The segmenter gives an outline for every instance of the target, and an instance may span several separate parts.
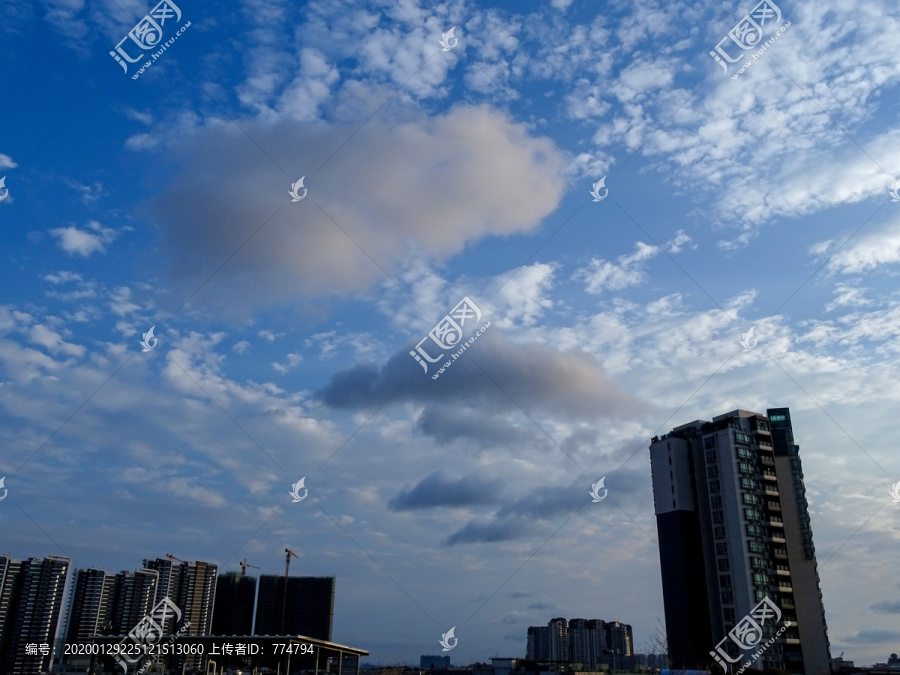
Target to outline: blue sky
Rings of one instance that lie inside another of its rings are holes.
[[[900,646],[900,513],[889,492],[900,476],[895,444],[900,344],[900,207],[888,192],[900,175],[898,7],[889,1],[778,3],[782,18],[762,26],[768,50],[734,80],[743,59],[724,72],[709,53],[754,6],[735,2],[291,2],[178,3],[182,16],[163,25],[165,41],[190,24],[136,80],[108,55],[153,6],[140,1],[10,0],[1,27],[0,171],[9,193],[0,203],[0,467],[9,494],[0,504],[0,550],[18,556],[69,554],[77,567],[136,568],[143,557],[170,553],[236,570],[242,558],[278,574],[286,545],[301,554],[294,572],[337,576],[334,639],[371,651],[373,662],[405,661],[440,650],[440,635],[456,625],[455,663],[524,654],[526,629],[560,615],[631,623],[641,652],[663,611],[647,445],[650,437],[684,423],[738,409],[790,406],[805,472],[832,651],[863,664],[883,661]],[[408,353],[466,296],[491,326],[436,380]],[[605,475],[610,498],[592,504],[589,486]],[[308,497],[293,504],[289,487],[304,475]],[[308,195],[294,203],[287,192],[302,175]],[[145,353],[139,341],[152,325],[159,344]],[[608,196],[594,203],[591,188],[604,175]],[[745,352],[739,341],[754,325],[757,345]],[[458,43],[444,52],[440,40],[453,25]]]

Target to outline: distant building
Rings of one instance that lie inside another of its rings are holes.
[[[169,559],[158,558],[154,560],[144,560],[145,569],[155,571],[158,575],[158,582],[154,605],[168,597],[178,607],[182,614],[180,623],[191,622],[185,634],[190,635],[211,635],[213,614],[216,598],[216,581],[218,573],[217,565],[202,561],[173,561]],[[167,633],[175,633],[174,616],[169,618],[170,625],[165,627]]]
[[[110,614],[112,635],[125,635],[135,627],[154,607],[159,580],[159,575],[155,570],[143,569],[136,571],[123,571],[115,575],[112,591],[112,597]]]
[[[289,577],[284,629],[282,633],[281,621],[284,598],[284,577],[279,575],[262,575],[259,580],[259,589],[257,603],[255,634],[263,636],[272,635],[302,635],[330,641],[332,634],[335,582],[335,577]]]
[[[586,620],[581,618],[572,619],[567,622],[565,618],[555,618],[550,621],[546,627],[532,626],[528,628],[526,652],[526,659],[533,661],[554,661],[562,663],[580,663],[585,671],[596,671],[603,665],[619,669],[629,668],[633,666],[632,661],[616,658],[623,657],[628,660],[633,654],[633,635],[631,626],[620,622],[608,622],[597,619]]]
[[[726,637],[765,597],[775,603],[783,621],[791,624],[753,666],[760,669],[781,668],[797,675],[813,675],[830,672],[829,645],[799,451],[794,441],[789,408],[774,408],[764,415],[739,409],[716,417],[710,422],[699,420],[677,427],[649,444],[668,641],[673,669],[736,667],[749,653]],[[763,639],[768,639],[780,628],[771,624],[763,625]],[[724,638],[724,655],[716,648]]]
[[[61,621],[63,600],[71,568],[71,560],[65,557],[55,556],[17,561],[3,555],[0,559],[0,672],[10,675],[30,675],[49,671],[52,663]],[[36,645],[36,653],[29,654],[26,650],[26,645]]]
[[[255,577],[249,577],[237,572],[228,572],[218,578],[216,586],[216,602],[213,615],[212,634],[224,636],[247,636],[252,635],[253,612],[256,596],[257,581]]]
[[[450,655],[445,655],[441,656],[435,655],[420,655],[420,668],[424,670],[431,670],[450,669]]]
[[[101,569],[77,569],[74,573],[74,581],[69,598],[66,622],[65,638],[67,643],[84,640],[110,629],[112,621],[111,613],[116,577]]]

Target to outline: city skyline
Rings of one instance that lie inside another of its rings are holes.
[[[900,649],[900,458],[894,450],[900,374],[900,48],[894,35],[895,1],[647,0],[403,0],[237,0],[228,4],[162,0],[9,0],[0,27],[0,88],[8,94],[0,122],[0,554],[67,557],[74,569],[132,570],[163,552],[216,565],[219,578],[248,562],[255,576],[283,576],[287,548],[293,576],[335,578],[333,637],[387,663],[439,652],[450,630],[455,663],[526,653],[526,629],[556,617],[605,617],[631,624],[638,653],[666,616],[649,447],[652,438],[717,411],[789,408],[799,441],[831,652],[868,665]]]

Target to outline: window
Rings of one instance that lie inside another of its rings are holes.
[[[719,575],[719,583],[721,587],[726,588],[731,587],[731,575]]]
[[[749,548],[750,552],[755,553],[765,553],[765,546],[762,542],[756,541],[749,541]]]
[[[707,476],[710,478],[714,478],[718,477],[718,468],[717,464],[707,464]]]
[[[726,538],[725,528],[720,526],[713,527],[714,533],[714,538],[718,539],[722,539]]]
[[[757,488],[755,482],[751,478],[741,477],[741,487],[748,490]]]
[[[727,544],[723,542],[715,543],[716,555],[727,555]]]
[[[715,447],[716,443],[715,440],[715,436],[706,436],[703,441],[703,445],[704,449],[708,450]]]
[[[748,536],[758,537],[763,535],[763,531],[761,527],[757,525],[749,524],[746,527]]]
[[[742,496],[744,504],[749,504],[754,505],[759,504],[760,500],[756,495],[752,494],[744,493]]]
[[[739,471],[742,473],[751,474],[755,473],[753,467],[749,463],[741,461],[738,465]]]
[[[668,458],[668,461],[669,465],[672,465],[672,459],[670,455]]]
[[[751,508],[747,508],[743,511],[745,511],[745,516],[747,520],[757,521],[762,519],[762,513],[756,509]]]
[[[712,493],[718,493],[721,491],[720,484],[718,480],[714,480],[709,482],[709,491]]]
[[[733,604],[734,600],[732,591],[724,588],[721,592],[721,600],[723,604]]]
[[[753,458],[753,454],[750,450],[746,448],[738,447],[736,450],[737,457],[741,459],[746,459],[748,460]]]
[[[735,440],[739,443],[750,444],[750,436],[745,433],[735,431]]]
[[[763,573],[754,573],[753,578],[754,584],[762,586],[767,586],[769,581],[767,575]]]
[[[757,425],[757,429],[764,431],[768,431],[769,429],[769,423],[764,420],[756,419]]]
[[[785,415],[779,415],[770,415],[769,419],[774,422],[785,421],[786,417]]]
[[[718,571],[726,571],[730,569],[729,562],[727,558],[717,558]]]
[[[767,566],[765,559],[758,557],[751,557],[752,566],[759,569],[760,568],[765,569]]]
[[[760,601],[767,597],[767,591],[758,590],[756,591],[755,592],[755,597],[757,601]]]
[[[722,508],[722,500],[721,495],[710,495],[710,504],[711,508],[717,509]]]
[[[733,623],[735,619],[735,614],[734,609],[728,608],[723,608],[722,613],[723,611],[723,621],[734,624]]]
[[[712,523],[723,523],[723,513],[721,509],[717,509],[712,511]]]

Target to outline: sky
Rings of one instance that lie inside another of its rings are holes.
[[[739,408],[790,407],[803,465],[832,654],[869,665],[900,651],[900,501],[890,494],[900,479],[896,419],[900,394],[900,46],[894,0],[778,0],[778,6],[713,0],[341,1],[242,0],[155,6],[141,0],[9,0],[0,27],[0,196],[0,479],[0,551],[17,557],[68,555],[76,568],[137,569],[144,558],[170,554],[236,571],[244,558],[268,574],[281,573],[285,546],[299,553],[292,573],[337,577],[333,640],[370,651],[370,663],[418,662],[419,654],[441,653],[440,636],[455,626],[454,664],[524,655],[527,628],[560,616],[629,622],[637,651],[645,651],[664,614],[648,449],[650,437]],[[604,476],[608,497],[595,503],[588,492]],[[161,33],[139,30],[151,12]]]

